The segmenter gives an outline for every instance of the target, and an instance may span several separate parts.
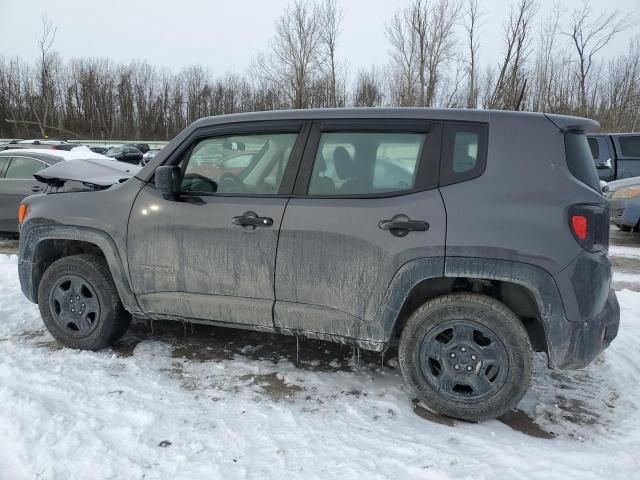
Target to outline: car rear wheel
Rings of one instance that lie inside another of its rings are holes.
[[[402,333],[399,351],[400,364],[403,377],[426,407],[438,414],[469,421],[480,421],[497,417],[511,410],[520,401],[527,389],[531,378],[532,348],[528,335],[519,318],[501,302],[486,296],[467,293],[445,295],[429,301],[416,310],[409,319]]]
[[[54,338],[65,346],[78,349],[97,350],[106,347],[124,335],[129,325],[131,318],[122,305],[110,272],[104,260],[94,255],[81,254],[65,257],[53,263],[45,272],[39,285],[38,294],[38,304],[45,325]]]

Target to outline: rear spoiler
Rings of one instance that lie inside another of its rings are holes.
[[[551,114],[544,114],[547,118],[550,121],[563,133],[571,132],[590,133],[594,133],[600,131],[600,123],[594,120],[585,118],[572,116]]]

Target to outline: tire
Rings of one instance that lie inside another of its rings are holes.
[[[442,296],[426,302],[411,315],[402,333],[399,348],[399,358],[402,374],[405,380],[425,406],[437,414],[467,421],[481,421],[501,416],[514,408],[527,391],[531,377],[532,359],[532,348],[528,335],[519,318],[501,302],[486,296],[470,293],[457,293]]]
[[[81,254],[62,258],[50,265],[41,279],[38,290],[38,304],[45,326],[55,339],[67,347],[86,350],[98,350],[108,346],[124,335],[131,321],[131,316],[123,307],[107,265],[103,259],[95,255]]]

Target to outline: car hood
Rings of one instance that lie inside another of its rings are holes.
[[[86,185],[102,188],[106,188],[115,184],[121,183],[138,173],[141,167],[113,160],[90,158],[92,159],[70,160],[53,165],[38,172],[34,177],[39,181],[52,186],[62,186],[66,181],[80,182]]]

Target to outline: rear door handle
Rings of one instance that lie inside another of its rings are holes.
[[[426,231],[429,229],[429,225],[426,221],[412,220],[407,216],[402,214],[394,215],[390,220],[383,220],[378,223],[379,229],[390,231],[391,234],[397,237],[403,237],[407,235],[412,231]]]
[[[258,216],[255,212],[249,211],[240,216],[233,217],[232,222],[233,224],[238,225],[245,227],[269,227],[273,225],[273,219],[269,217],[262,217]]]

